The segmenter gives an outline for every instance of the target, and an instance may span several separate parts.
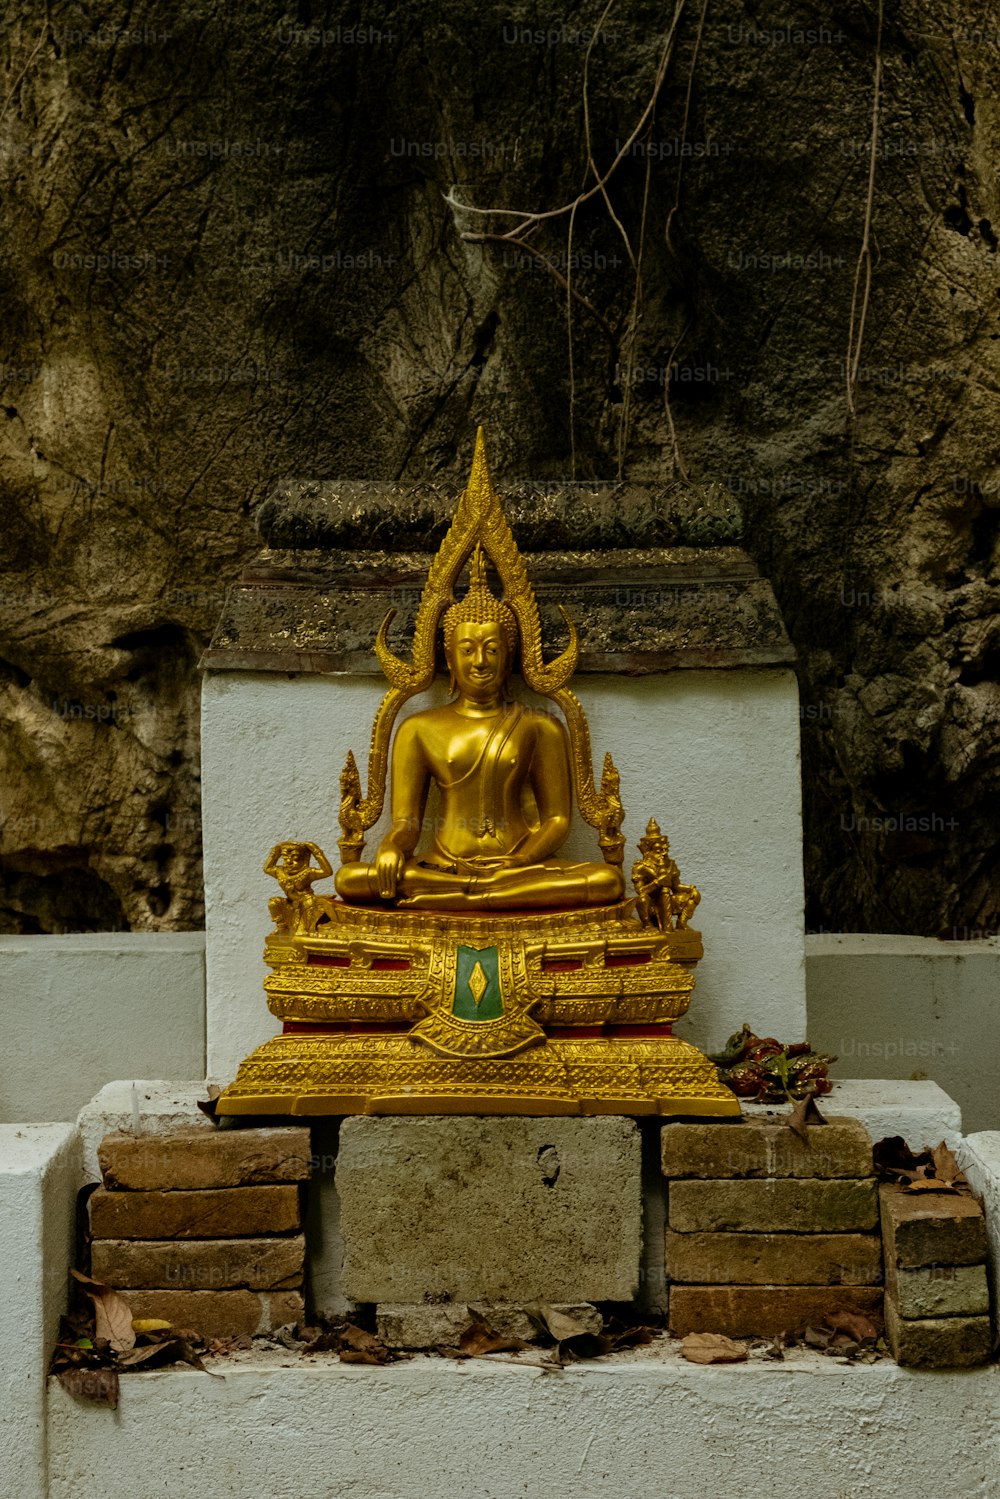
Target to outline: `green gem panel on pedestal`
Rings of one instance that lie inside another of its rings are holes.
[[[496,947],[478,949],[459,944],[457,951],[455,991],[452,1013],[456,1018],[469,1021],[488,1021],[500,1018],[504,1012],[499,976],[498,951]]]

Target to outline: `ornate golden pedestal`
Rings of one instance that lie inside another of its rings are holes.
[[[311,936],[271,936],[264,955],[273,972],[265,982],[271,1010],[285,1022],[285,1032],[250,1055],[220,1103],[220,1113],[283,1114],[423,1113],[739,1115],[739,1103],[696,1048],[670,1034],[670,1024],[687,1010],[702,946],[699,934],[689,930],[662,933],[639,926],[630,901],[596,911],[491,915],[488,919],[401,912],[372,913],[329,901],[329,921]]]
[[[538,609],[520,556],[490,481],[480,432],[470,482],[431,570],[418,613],[411,662],[395,657],[387,644],[391,614],[379,632],[375,649],[390,684],[373,725],[366,798],[352,754],[341,777],[339,900],[311,889],[334,871],[316,844],[287,842],[274,848],[264,866],[284,891],[269,904],[276,928],[266,944],[268,1004],[285,1031],[248,1057],[218,1102],[217,1113],[302,1115],[382,1113],[739,1115],[739,1103],[697,1048],[672,1036],[671,1023],[687,1011],[703,944],[687,924],[701,896],[681,881],[666,838],[651,819],[631,872],[636,897],[625,899],[619,777],[609,755],[596,786],[586,716],[568,684],[578,657],[575,630],[561,656],[544,662]],[[445,654],[455,696],[451,704],[412,715],[394,734],[391,777],[387,776],[390,738],[401,705],[433,682],[442,616]],[[559,856],[575,811],[593,828],[603,861],[573,862]],[[362,861],[366,833],[381,817],[391,778],[391,825],[370,864]],[[559,714],[511,697],[509,686],[516,654],[525,686],[557,707]],[[460,602],[451,592],[467,561],[471,584]],[[505,586],[502,600],[489,590],[488,560]]]

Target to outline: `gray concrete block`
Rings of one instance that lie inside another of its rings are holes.
[[[414,1304],[440,1298],[463,1303],[544,1301],[550,1303],[631,1299],[638,1286],[641,1241],[640,1138],[634,1121],[623,1118],[509,1118],[431,1116],[346,1119],[342,1125],[336,1173],[344,1248],[340,1293],[357,1302]]]
[[[307,1250],[307,1304],[311,1317],[331,1320],[352,1315],[352,1304],[341,1292],[341,1273],[343,1257],[343,1243],[340,1224],[340,1205],[335,1185],[335,1167],[341,1120],[334,1119],[315,1122],[312,1131],[312,1176],[307,1188],[305,1230]]]
[[[466,1304],[446,1302],[433,1304],[385,1304],[377,1307],[376,1324],[378,1335],[387,1345],[394,1348],[423,1349],[456,1345],[462,1333],[472,1320],[469,1308]]]
[[[886,1289],[902,1318],[939,1318],[949,1316],[975,1317],[988,1315],[990,1310],[986,1265],[945,1265],[911,1268],[899,1268],[890,1260],[886,1265]]]
[[[496,1335],[532,1342],[544,1336],[544,1329],[525,1307],[509,1303],[482,1303],[470,1306],[463,1303],[444,1302],[414,1305],[396,1304],[380,1304],[376,1310],[377,1332],[384,1342],[395,1348],[420,1349],[457,1345],[462,1334],[478,1316]],[[571,1319],[585,1332],[596,1335],[602,1331],[603,1319],[598,1309],[587,1302],[551,1306],[549,1310]]]

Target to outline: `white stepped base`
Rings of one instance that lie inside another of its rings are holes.
[[[797,1353],[786,1362],[707,1368],[686,1363],[677,1353],[647,1350],[549,1375],[529,1368],[424,1358],[383,1368],[340,1365],[329,1357],[286,1368],[293,1356],[280,1350],[263,1361],[212,1361],[224,1380],[187,1370],[124,1377],[118,1412],[76,1402],[53,1381],[49,1391],[49,1498],[168,1499],[208,1492],[216,1499],[446,1499],[608,1499],[720,1499],[727,1495],[766,1494],[771,1499],[983,1499],[996,1493],[1000,1375],[997,1369],[916,1374],[889,1363],[849,1367],[814,1353]]]

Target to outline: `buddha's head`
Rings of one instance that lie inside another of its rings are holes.
[[[450,670],[452,690],[457,687],[466,696],[481,700],[492,698],[502,691],[509,675],[518,637],[517,621],[511,608],[492,594],[487,581],[485,561],[481,548],[477,546],[470,562],[470,587],[465,597],[446,611],[443,624],[445,656]]]

